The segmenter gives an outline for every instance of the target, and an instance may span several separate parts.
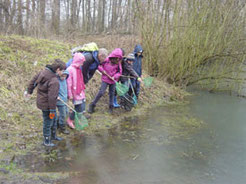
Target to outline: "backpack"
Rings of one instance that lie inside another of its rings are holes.
[[[76,53],[77,52],[83,52],[81,53],[85,52],[89,52],[98,51],[99,49],[96,43],[95,42],[91,42],[89,43],[82,45],[84,46],[79,46],[72,49],[72,54]]]
[[[91,53],[94,55],[96,54],[93,54],[94,51],[98,51],[99,49],[96,43],[95,42],[91,42],[89,43],[82,45],[84,46],[79,46],[74,48],[71,50],[72,54],[72,57],[76,52],[85,53],[89,52]],[[73,59],[71,57],[68,62],[67,61],[66,65],[68,68],[72,63]],[[94,64],[95,66],[92,67],[94,68],[98,65]]]

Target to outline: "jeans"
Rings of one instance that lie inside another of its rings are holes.
[[[98,93],[92,103],[93,105],[97,105],[96,104],[104,94],[108,86],[109,86],[109,106],[111,106],[112,108],[113,104],[113,103],[115,91],[116,84],[109,84],[105,82],[102,82],[100,89]]]
[[[56,116],[56,122],[58,123],[59,127],[64,127],[65,125],[65,119],[67,115],[67,107],[64,105],[57,105],[58,110],[59,114],[59,116]]]
[[[56,119],[57,118],[50,119],[49,117],[50,111],[46,110],[44,110],[42,111],[43,117],[43,136],[46,137],[51,137],[51,133],[54,128],[55,131],[57,126]]]
[[[85,100],[83,100],[82,104],[78,104],[74,106],[75,111],[79,113],[81,113],[85,111]],[[70,116],[69,116],[71,120],[74,120],[75,118],[75,113],[73,110],[71,114],[70,112]]]

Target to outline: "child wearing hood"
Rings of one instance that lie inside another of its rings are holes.
[[[115,89],[116,86],[115,81],[118,81],[122,73],[122,69],[121,62],[123,56],[122,49],[118,48],[116,48],[116,49],[112,51],[110,55],[108,56],[104,62],[99,65],[98,69],[102,74],[101,80],[102,80],[101,86],[99,91],[95,98],[89,106],[88,113],[93,113],[95,108],[96,104],[104,94],[108,86],[109,86],[109,113],[112,113],[113,109],[113,103],[114,99]]]
[[[55,146],[52,142],[52,140],[55,140],[55,136],[56,130],[54,121],[56,112],[56,107],[57,99],[59,91],[59,82],[57,76],[61,76],[66,68],[66,67],[65,63],[58,59],[57,59],[50,65],[46,65],[45,69],[43,70],[33,77],[28,86],[28,88],[27,97],[31,95],[36,87],[37,87],[37,107],[42,110],[43,120],[43,132],[44,140],[43,144],[46,146],[51,147]]]
[[[143,49],[141,45],[139,44],[137,44],[134,49],[135,60],[133,64],[133,68],[140,78],[142,75],[142,63],[143,53]],[[140,81],[139,81],[136,79],[131,79],[131,82],[133,86],[134,90],[135,93],[137,98],[139,97],[140,91]],[[133,93],[131,89],[129,92],[129,94],[132,94]]]
[[[59,116],[56,116],[56,120],[58,128],[60,129],[61,133],[65,134],[69,134],[69,132],[66,128],[65,117],[66,119],[67,113],[67,108],[65,102],[66,104],[68,100],[67,83],[66,79],[68,78],[69,74],[69,73],[66,69],[60,77],[58,77],[60,88],[59,86],[59,91],[57,103],[57,107],[59,112]],[[56,139],[59,140],[60,138],[56,136]]]
[[[68,95],[68,99],[73,101],[74,107],[74,108],[76,112],[84,112],[85,110],[85,86],[84,82],[83,77],[81,66],[82,66],[85,60],[85,57],[80,53],[75,53],[72,64],[67,68],[68,72],[69,72],[69,76],[67,79]],[[68,118],[67,121],[68,126],[73,129],[75,128],[74,123],[75,114],[73,111]]]

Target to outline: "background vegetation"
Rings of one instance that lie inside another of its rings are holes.
[[[145,61],[144,65],[146,70],[150,75],[157,76],[179,86],[185,86],[197,83],[210,86],[215,87],[222,83],[229,88],[238,89],[244,78],[240,73],[245,61],[246,45],[245,39],[246,35],[245,24],[246,2],[242,0],[147,0],[140,1],[128,0],[112,0],[108,1],[102,0],[44,0],[40,1],[34,0],[0,0],[0,32],[3,34],[16,34],[32,36],[40,38],[61,39],[73,41],[79,40],[86,35],[92,35],[99,34],[102,38],[106,35],[111,36],[117,34],[122,36],[125,34],[136,39],[143,44],[145,52]],[[122,47],[123,43],[117,41],[117,47]]]

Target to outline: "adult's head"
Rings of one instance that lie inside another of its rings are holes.
[[[107,57],[108,57],[108,53],[107,49],[103,48],[100,48],[98,51],[98,58],[100,62],[100,63],[104,62]]]

